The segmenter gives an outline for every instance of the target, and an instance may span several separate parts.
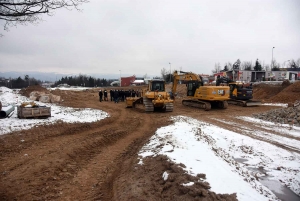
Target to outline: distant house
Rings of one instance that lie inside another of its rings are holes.
[[[132,76],[128,77],[121,77],[121,87],[123,87],[130,86],[132,82],[133,83],[136,79],[135,75]]]

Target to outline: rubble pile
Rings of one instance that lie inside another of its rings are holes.
[[[291,107],[277,109],[268,111],[268,112],[256,114],[253,114],[254,117],[263,120],[270,121],[276,123],[285,124],[289,124],[293,125],[298,126],[300,127],[300,100],[296,101],[295,102],[295,103],[291,105]]]

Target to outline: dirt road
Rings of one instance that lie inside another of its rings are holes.
[[[64,100],[61,105],[82,108],[86,107],[104,110],[109,113],[110,117],[98,122],[93,123],[71,124],[60,122],[54,125],[39,126],[31,129],[0,136],[0,200],[130,200],[133,194],[137,200],[152,200],[163,199],[157,194],[147,194],[151,189],[155,189],[156,182],[152,182],[154,169],[159,167],[152,164],[159,164],[164,159],[155,159],[156,161],[149,162],[149,167],[153,167],[152,170],[146,169],[135,171],[134,168],[137,162],[137,152],[142,147],[158,128],[171,123],[170,116],[177,115],[185,115],[220,126],[229,130],[235,131],[239,129],[216,119],[220,119],[229,122],[236,116],[249,116],[253,113],[263,112],[275,108],[270,106],[250,107],[246,108],[237,106],[231,106],[225,110],[213,109],[209,112],[183,106],[177,101],[174,107],[174,111],[170,113],[157,112],[147,113],[140,107],[132,109],[125,108],[125,103],[99,102],[97,91],[57,91],[53,94],[61,95]],[[221,198],[228,200],[235,200],[235,195],[216,195],[212,192],[209,196],[214,200]],[[240,119],[238,124],[243,124],[250,129],[262,129]],[[140,177],[147,180],[149,185],[138,186]],[[243,134],[248,135],[250,134],[239,130]],[[281,146],[288,150],[290,148]],[[21,143],[21,139],[26,140]]]

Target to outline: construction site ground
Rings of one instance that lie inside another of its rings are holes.
[[[178,191],[178,185],[174,184],[167,193],[162,194],[163,188],[160,180],[165,167],[170,166],[162,156],[145,160],[146,168],[134,169],[138,161],[137,153],[158,128],[171,124],[170,116],[182,115],[201,120],[232,131],[236,131],[235,127],[213,119],[219,118],[230,121],[237,116],[250,116],[254,113],[264,112],[279,107],[263,105],[256,107],[243,107],[231,105],[226,109],[213,109],[209,111],[182,106],[181,101],[185,94],[185,85],[180,85],[178,91],[173,112],[167,112],[158,111],[146,113],[141,105],[135,108],[126,108],[124,102],[115,103],[110,101],[106,102],[99,102],[98,93],[99,88],[80,91],[55,90],[50,92],[56,95],[60,95],[64,101],[59,105],[78,108],[92,108],[106,111],[111,116],[95,123],[80,123],[72,124],[61,122],[55,124],[36,127],[28,130],[18,131],[0,136],[0,200],[110,200],[172,200],[172,196]],[[287,103],[300,100],[300,82],[290,85],[270,85],[262,84],[254,86],[254,97],[264,102]],[[235,195],[216,195],[212,193],[205,196],[202,200],[236,200]],[[32,90],[47,90],[37,86],[33,86],[21,91],[27,97]],[[248,122],[244,122],[244,126],[253,129],[262,129]],[[27,140],[20,145],[20,134]],[[195,200],[192,195],[185,200]],[[238,132],[249,136],[249,133],[243,133],[239,128]],[[285,148],[277,142],[276,146]],[[113,87],[106,90],[120,88]],[[236,120],[243,124],[243,120]],[[29,157],[22,157],[25,153]],[[274,131],[274,135],[279,134]]]

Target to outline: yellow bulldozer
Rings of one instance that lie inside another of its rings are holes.
[[[149,80],[148,87],[143,89],[141,95],[141,97],[127,97],[126,100],[126,104],[127,108],[133,107],[134,108],[136,104],[143,104],[146,112],[150,112],[154,111],[155,108],[160,109],[167,112],[172,112],[173,110],[173,101],[170,97],[170,95],[166,90],[165,86],[165,82],[164,80],[156,79],[152,79],[154,80]]]
[[[227,100],[229,100],[229,86],[203,86],[203,81],[201,77],[197,74],[191,72],[187,72],[179,71],[181,72],[174,71],[173,75],[173,79],[172,94],[175,95],[177,87],[179,80],[185,83],[187,87],[187,98],[183,99],[182,102],[183,105],[194,107],[201,108],[207,111],[211,109],[212,105],[215,106],[215,105],[219,108],[226,109],[228,106]]]

